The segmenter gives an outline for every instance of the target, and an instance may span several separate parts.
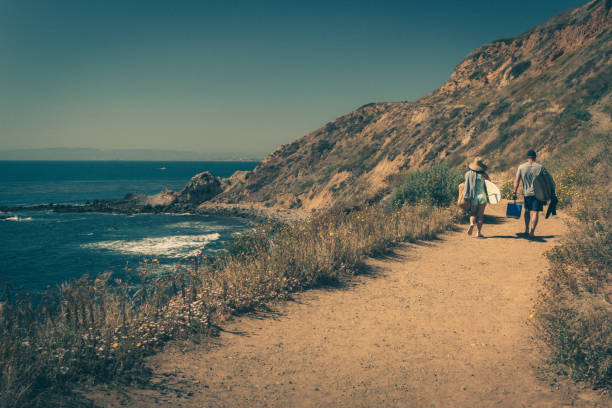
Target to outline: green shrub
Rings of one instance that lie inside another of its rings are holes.
[[[448,205],[455,201],[458,193],[457,186],[461,182],[462,178],[461,174],[455,170],[443,165],[437,165],[422,171],[418,170],[409,173],[403,184],[396,193],[392,201],[392,208],[400,208],[406,203],[422,203],[439,206],[444,205]]]
[[[449,119],[453,119],[459,115],[464,109],[463,107],[457,107],[452,110],[449,115]]]
[[[567,85],[571,85],[573,81],[577,79],[581,79],[587,75],[597,64],[598,58],[592,58],[586,62],[573,72],[566,77],[565,81]]]
[[[582,206],[595,196],[595,192],[609,189],[612,184],[612,155],[609,147],[612,143],[612,134],[593,134],[575,141],[562,148],[555,157],[544,162],[545,166],[553,176],[556,186],[556,191],[560,207]],[[607,198],[600,200],[607,202]]]
[[[604,105],[603,112],[607,113],[610,117],[612,120],[612,104],[609,104],[605,106]]]
[[[509,115],[507,120],[499,125],[499,131],[502,132],[510,127],[511,127],[517,122],[524,116],[524,114],[520,109],[518,113],[512,114]]]
[[[560,115],[560,120],[569,117],[573,117],[581,121],[589,121],[592,116],[589,112],[581,108],[574,106],[567,106]]]
[[[580,200],[585,195],[584,188],[590,184],[588,176],[589,176],[587,169],[579,166],[574,167],[567,167],[560,171],[554,176],[556,187],[556,194],[558,198],[560,207],[565,207]]]
[[[590,77],[585,81],[581,91],[582,95],[582,104],[588,106],[595,104],[605,95],[609,92],[612,87],[612,80],[609,69],[603,70],[597,74]]]
[[[578,223],[574,224],[567,239],[561,244],[548,251],[546,255],[549,260],[550,266],[535,311],[535,322],[540,335],[550,347],[550,361],[562,371],[576,381],[586,381],[599,387],[610,388],[612,384],[612,305],[608,297],[612,289],[612,226],[610,222],[610,205],[605,201],[598,213],[584,224]],[[595,202],[591,202],[587,209],[593,215]]]
[[[481,113],[489,104],[489,102],[487,101],[481,101],[473,113],[473,115],[477,115]]]
[[[466,118],[463,123],[463,126],[468,126],[474,119],[478,117],[483,110],[489,105],[489,101],[483,101],[477,106],[470,116],[466,117]]]
[[[610,134],[596,134],[567,146],[545,164],[555,177],[559,205],[566,208],[574,218],[568,236],[565,241],[549,250],[546,255],[549,260],[549,270],[543,281],[543,288],[539,296],[534,314],[536,326],[540,336],[549,346],[551,361],[557,368],[575,380],[588,382],[596,386],[610,389],[612,385],[612,304],[609,297],[612,289],[612,206],[609,200],[610,178],[612,162],[609,148]]]
[[[478,80],[486,77],[486,73],[484,71],[480,70],[477,70],[473,72],[469,77],[470,80],[474,80],[474,79]]]
[[[508,200],[512,199],[514,191],[514,181],[515,180],[511,179],[504,182],[503,182],[500,189],[501,197],[504,199],[508,199]]]
[[[517,78],[522,74],[531,66],[531,62],[529,61],[523,61],[513,66],[509,73],[509,75],[513,78]]]
[[[482,155],[487,155],[491,153],[496,150],[500,150],[513,138],[521,133],[523,129],[513,129],[502,133],[499,137],[493,140],[484,146],[481,152]]]
[[[501,100],[497,105],[492,111],[489,115],[493,118],[501,115],[509,109],[511,104],[505,100]]]

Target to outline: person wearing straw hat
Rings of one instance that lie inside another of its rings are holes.
[[[485,180],[490,180],[488,175],[485,173],[487,166],[481,157],[477,157],[468,165],[469,169],[465,174],[465,181],[464,196],[465,200],[469,200],[471,204],[470,213],[470,225],[467,234],[472,235],[475,225],[477,229],[476,237],[483,238],[482,227],[484,220],[484,213],[486,205],[488,202],[488,197],[486,189]]]

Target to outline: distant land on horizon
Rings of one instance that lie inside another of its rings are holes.
[[[241,153],[197,152],[174,150],[140,149],[106,149],[84,148],[34,148],[30,149],[22,149],[0,150],[0,160],[33,160],[66,161],[70,160],[81,161],[110,161],[114,160],[123,161],[259,161],[263,159],[263,155]]]

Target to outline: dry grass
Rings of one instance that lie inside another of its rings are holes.
[[[611,164],[609,148],[610,135],[600,135],[589,143],[558,156],[556,169],[557,193],[560,205],[567,207],[573,217],[568,236],[563,242],[547,252],[550,265],[536,306],[535,323],[539,333],[550,348],[551,361],[558,371],[569,375],[572,379],[588,382],[596,386],[608,389],[612,386],[612,206],[609,201]]]
[[[309,221],[288,226],[266,225],[242,237],[229,247],[227,253],[211,261],[205,258],[162,276],[151,273],[156,267],[155,262],[142,264],[140,270],[142,283],[136,287],[112,278],[108,273],[91,280],[85,277],[75,282],[67,283],[35,300],[28,295],[6,289],[0,312],[0,407],[35,406],[48,406],[50,402],[75,398],[71,391],[77,383],[145,381],[148,376],[143,357],[157,350],[168,340],[211,334],[213,326],[229,315],[251,310],[271,300],[285,297],[288,293],[314,286],[338,281],[359,271],[364,256],[376,254],[384,251],[397,242],[430,238],[452,226],[454,215],[451,210],[422,206],[406,207],[387,212],[373,207],[348,212],[332,211],[318,216]]]
[[[596,208],[592,201],[589,207],[590,218],[586,222],[574,224],[569,235],[564,242],[548,251],[546,255],[549,259],[550,265],[536,308],[536,325],[542,337],[550,347],[551,362],[561,371],[575,380],[583,380],[604,388],[612,386],[612,268],[612,225],[609,220],[612,213],[609,203],[604,207]]]

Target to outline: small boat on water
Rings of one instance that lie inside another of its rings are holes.
[[[166,167],[164,166],[159,168],[161,170],[166,170]]]

